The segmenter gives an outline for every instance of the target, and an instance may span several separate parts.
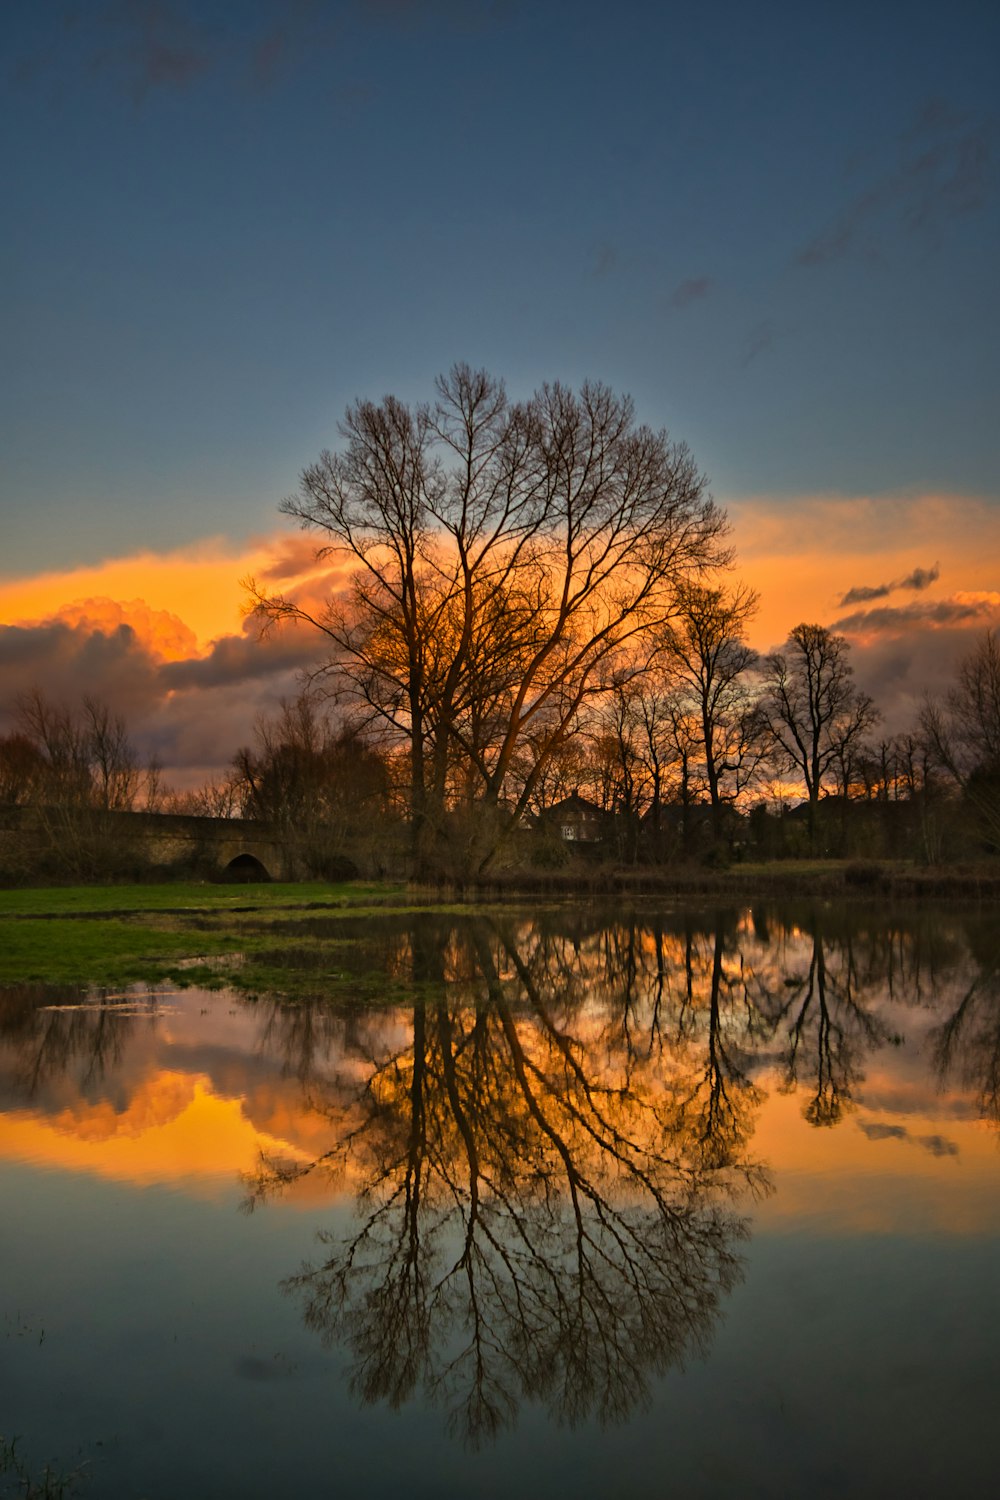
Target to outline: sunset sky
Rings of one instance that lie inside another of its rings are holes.
[[[319,594],[308,545],[276,513],[302,467],[337,440],[337,420],[355,396],[425,399],[435,375],[459,359],[488,368],[524,396],[543,380],[597,378],[633,395],[640,418],[688,442],[732,520],[739,572],[763,594],[753,644],[767,650],[804,618],[848,633],[860,682],[885,704],[887,729],[902,728],[926,688],[939,689],[976,635],[1000,621],[999,11],[993,3],[669,4],[564,0],[39,0],[5,12],[3,310],[0,597],[0,733],[18,692],[36,684],[60,698],[96,691],[127,713],[137,739],[184,785],[223,763],[316,652],[306,635],[258,643],[241,619],[242,576]]]

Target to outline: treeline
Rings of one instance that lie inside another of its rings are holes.
[[[911,732],[880,738],[877,706],[853,685],[847,641],[818,626],[796,626],[784,651],[759,659],[743,640],[753,598],[705,586],[689,587],[668,639],[640,664],[617,661],[615,674],[582,702],[569,732],[535,780],[524,814],[492,867],[558,869],[582,861],[632,865],[828,856],[917,859],[925,864],[995,854],[1000,844],[1000,640],[988,631],[959,666],[953,687],[943,700],[926,702]],[[32,839],[8,843],[0,858],[4,877],[97,878],[140,874],[146,866],[111,814],[141,811],[258,820],[280,833],[303,876],[334,876],[350,869],[397,876],[412,871],[408,806],[412,771],[405,749],[381,743],[312,687],[257,721],[252,743],[239,749],[224,772],[202,786],[179,794],[165,785],[156,761],[142,761],[124,719],[90,697],[74,709],[50,704],[39,692],[19,701],[16,729],[0,740],[0,807],[34,808]],[[457,763],[448,778],[437,874],[465,879],[481,807]]]
[[[883,737],[879,705],[856,686],[847,639],[818,624],[797,624],[783,649],[760,658],[747,643],[758,597],[730,577],[729,528],[685,446],[636,423],[631,402],[599,385],[547,386],[517,404],[487,373],[459,365],[439,380],[429,404],[356,402],[345,415],[340,451],[323,453],[282,509],[318,535],[317,562],[335,562],[347,582],[320,607],[249,585],[263,631],[294,621],[317,632],[317,664],[309,690],[257,724],[253,743],[237,752],[227,773],[199,791],[171,798],[153,766],[138,763],[125,724],[91,699],[76,709],[49,706],[38,693],[21,704],[17,731],[0,742],[0,800],[54,809],[52,851],[96,847],[102,811],[138,807],[264,819],[295,843],[305,872],[321,874],[345,854],[366,870],[473,879],[509,865],[557,865],[580,856],[628,863],[791,855],[907,856],[929,861],[994,851],[1000,841],[1000,643],[990,631],[959,666],[952,689],[902,735]]]

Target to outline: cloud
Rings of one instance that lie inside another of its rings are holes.
[[[855,586],[848,590],[840,600],[841,607],[873,601],[887,596],[894,591],[904,589],[923,591],[940,577],[940,566],[936,564],[931,568],[916,567],[904,577],[876,586]]]
[[[910,235],[934,232],[953,218],[977,211],[986,200],[991,185],[992,127],[953,110],[947,101],[933,100],[923,106],[913,123],[895,140],[895,163],[884,168],[867,187],[850,200],[827,227],[812,237],[794,256],[796,266],[815,269],[845,256],[860,246],[872,252],[886,229],[901,228]]]
[[[264,679],[288,672],[315,667],[323,654],[322,639],[313,628],[303,625],[285,624],[262,636],[253,620],[247,620],[244,634],[226,636],[215,642],[206,655],[166,664],[160,677],[169,690],[195,687],[206,688],[241,684],[253,679]]]
[[[772,320],[766,319],[756,325],[750,331],[744,341],[741,365],[745,368],[759,356],[771,347],[776,337],[776,331]]]
[[[316,536],[298,533],[279,537],[269,542],[270,558],[256,570],[256,575],[260,580],[275,583],[284,583],[320,572],[330,572],[330,563],[317,563],[316,556],[318,542]]]
[[[680,309],[706,297],[712,289],[714,284],[712,279],[707,276],[700,276],[686,279],[677,285],[670,298],[670,305],[675,308]]]
[[[102,610],[112,601],[132,600],[127,605],[117,602],[110,607],[125,611],[121,617],[143,636],[147,629],[144,611],[154,611],[162,628],[168,616],[194,632],[201,650],[215,638],[239,631],[247,595],[239,580],[251,574],[281,587],[306,575],[328,579],[333,573],[330,563],[315,565],[316,540],[284,527],[241,543],[218,537],[191,543],[164,554],[147,552],[110,558],[92,565],[22,577],[0,578],[0,622],[26,624],[61,616],[73,601],[103,601]],[[174,655],[194,654],[175,650]]]
[[[897,588],[921,591],[928,587],[940,577],[940,565],[936,563],[929,569],[918,567],[899,581]]]
[[[71,626],[84,626],[93,631],[111,632],[121,626],[128,626],[138,642],[154,656],[166,660],[180,659],[194,654],[198,648],[197,638],[193,630],[175,614],[169,611],[152,609],[142,598],[120,603],[104,596],[73,601],[57,610],[56,618]]]
[[[92,24],[92,48],[87,62],[92,74],[109,74],[122,80],[134,101],[139,104],[156,89],[184,90],[198,77],[208,72],[217,60],[219,37],[213,38],[206,27],[186,13],[182,6],[161,1],[155,4],[140,0],[125,0],[110,10],[98,12]]]
[[[751,628],[751,644],[763,653],[781,646],[793,625],[806,620],[826,624],[848,635],[857,684],[872,695],[884,715],[880,735],[912,730],[926,692],[940,696],[953,684],[957,667],[987,627],[1000,623],[997,559],[1000,555],[1000,499],[952,494],[875,494],[866,496],[820,495],[720,497],[730,514],[741,574],[760,594],[760,610]],[[909,580],[912,594],[862,603],[859,608],[844,609],[838,580],[866,576],[901,582]],[[962,582],[943,601],[914,586],[928,575],[927,556],[938,558],[937,573]]]
[[[989,625],[997,615],[1000,604],[1000,595],[981,595],[960,594],[935,602],[917,602],[901,606],[891,606],[859,611],[835,620],[832,628],[847,634],[870,635],[876,633],[901,633],[910,630],[914,625],[945,627],[979,621]]]

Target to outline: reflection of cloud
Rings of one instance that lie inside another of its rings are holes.
[[[844,594],[840,602],[842,608],[852,604],[869,602],[885,597],[897,590],[905,590],[923,591],[940,577],[940,567],[936,563],[931,569],[917,567],[904,577],[876,586],[868,586],[862,585],[853,587]]]
[[[869,1140],[877,1141],[890,1139],[903,1141],[922,1148],[935,1157],[957,1156],[960,1150],[958,1144],[939,1134],[915,1136],[904,1126],[872,1122],[858,1121],[858,1127]]]
[[[960,1154],[958,1144],[938,1134],[918,1137],[916,1142],[935,1156],[951,1156]]]
[[[983,205],[988,191],[991,148],[990,127],[958,114],[941,101],[932,101],[897,141],[897,160],[843,207],[837,218],[801,248],[794,259],[797,265],[811,269],[841,258],[857,247],[863,233],[873,240],[887,215],[910,234],[932,231],[955,216],[971,213]]]
[[[671,296],[670,301],[671,306],[679,309],[687,306],[694,301],[700,300],[707,296],[713,286],[713,280],[706,276],[700,276],[682,281],[675,289]]]
[[[907,1129],[903,1126],[859,1122],[859,1127],[868,1138],[873,1140],[890,1139],[905,1139],[909,1136]]]

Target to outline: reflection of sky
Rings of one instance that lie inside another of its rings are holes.
[[[407,1045],[408,1011],[383,1012],[361,1045],[351,1045],[346,1030],[318,1036],[307,1077],[297,1076],[295,1063],[270,1051],[260,1009],[237,997],[190,990],[158,996],[155,1018],[122,1016],[123,1038],[115,1061],[102,1072],[83,1055],[66,1070],[39,1071],[26,1097],[23,1069],[30,1048],[0,1047],[0,1081],[7,1107],[0,1117],[0,1158],[102,1176],[135,1185],[170,1184],[189,1191],[227,1196],[238,1174],[252,1170],[260,1152],[305,1161],[327,1149],[339,1120],[347,1126],[352,1097],[364,1084],[373,1036],[383,1052]],[[802,1117],[809,1079],[790,1094],[766,1047],[752,1073],[764,1096],[751,1143],[753,1155],[772,1169],[779,1191],[756,1210],[761,1223],[774,1227],[820,1216],[828,1233],[886,1231],[900,1214],[909,1226],[966,1231],[1000,1227],[1000,1195],[990,1192],[998,1173],[995,1134],[980,1119],[976,1093],[951,1081],[944,1087],[928,1068],[929,1033],[938,1021],[938,1008],[882,999],[876,1010],[893,1042],[868,1053],[844,1117],[834,1128],[815,1130]],[[606,1077],[602,1038],[608,999],[595,996],[559,1019],[588,1050],[593,1079]],[[806,972],[811,946],[803,935],[782,946],[782,972]],[[675,1086],[684,1069],[667,1053],[657,1086]],[[745,930],[741,940],[748,958],[765,952]],[[311,1179],[307,1197],[323,1196],[322,1184]],[[681,949],[667,946],[675,964]]]
[[[92,1490],[106,1500],[198,1494],[256,1500],[287,1493],[326,1493],[333,1477],[346,1494],[507,1498],[512,1473],[524,1474],[523,1493],[598,1500],[665,1475],[683,1496],[987,1493],[995,1399],[996,1245],[1000,1229],[996,1132],[980,1122],[975,1089],[952,1081],[941,1092],[927,1065],[927,1034],[941,1016],[938,1003],[870,1004],[903,1043],[868,1050],[855,1074],[850,1105],[835,1127],[812,1129],[802,1116],[810,1080],[785,1094],[770,1042],[754,1078],[765,1091],[750,1148],[771,1167],[777,1191],[754,1206],[745,1282],[727,1297],[708,1352],[652,1380],[650,1410],[639,1407],[619,1426],[555,1427],[528,1401],[514,1430],[477,1458],[445,1439],[442,1418],[418,1391],[399,1411],[360,1406],[347,1390],[346,1354],[322,1344],[278,1285],[317,1251],[315,1229],[348,1230],[351,1216],[344,1182],[264,1204],[250,1218],[238,1214],[239,1173],[252,1169],[259,1148],[306,1159],[328,1149],[367,1071],[367,1058],[408,1046],[407,1012],[357,1013],[323,1029],[318,1017],[286,1012],[289,1027],[274,1029],[269,1009],[228,994],[191,992],[159,997],[160,1016],[123,1025],[116,1060],[102,1072],[85,1050],[26,1089],[24,1067],[32,1048],[8,1032],[0,1050],[0,1180],[7,1230],[0,1238],[0,1368],[5,1422],[22,1434],[25,1454],[70,1466],[79,1453],[93,1464]],[[808,936],[763,942],[744,932],[744,953],[760,970],[768,954],[786,978],[808,964]],[[605,1076],[611,1044],[593,997],[580,1013],[595,1076]],[[567,988],[553,1011],[570,1026],[576,998]],[[697,1054],[705,1017],[702,994],[690,1051]],[[726,1010],[726,1042],[735,1041],[737,1008]],[[585,969],[597,950],[585,939],[578,950]],[[521,1008],[516,1023],[528,1038],[531,1008]],[[700,947],[699,986],[712,949]]]

